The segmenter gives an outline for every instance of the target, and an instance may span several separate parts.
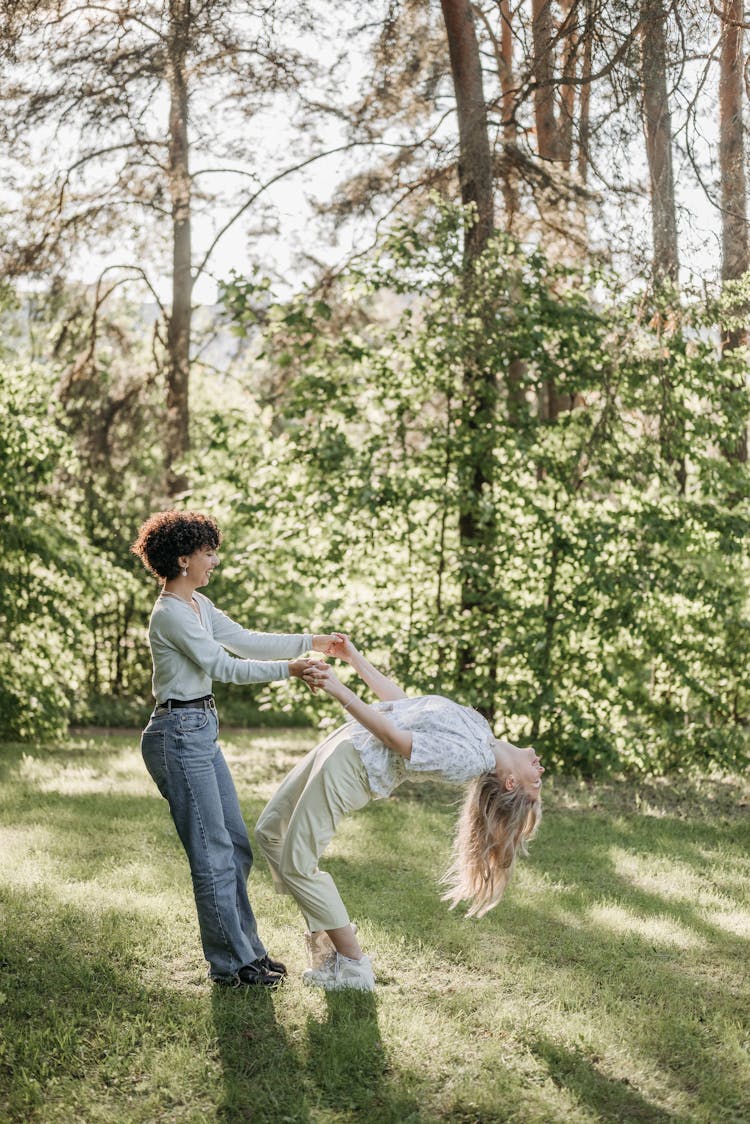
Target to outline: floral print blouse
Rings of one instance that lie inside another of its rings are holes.
[[[414,734],[411,758],[407,759],[389,749],[361,724],[353,720],[347,724],[349,736],[363,759],[373,797],[386,797],[410,775],[417,774],[458,784],[495,769],[496,761],[493,749],[495,739],[489,723],[476,711],[441,696],[430,695],[375,703],[375,708],[386,713],[399,728],[409,730]]]

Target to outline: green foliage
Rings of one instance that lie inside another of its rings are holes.
[[[231,378],[193,374],[192,491],[180,502],[215,513],[225,533],[223,564],[210,593],[233,617],[257,629],[292,631],[343,629],[412,691],[444,692],[493,716],[499,733],[536,743],[551,765],[587,774],[616,769],[651,771],[741,765],[747,758],[750,701],[748,688],[747,467],[736,455],[748,417],[745,351],[720,352],[721,334],[739,326],[748,300],[747,280],[707,296],[623,294],[616,277],[559,263],[500,237],[467,276],[461,256],[463,214],[445,208],[412,226],[395,229],[373,260],[320,292],[277,301],[264,278],[232,276],[224,291],[227,320],[243,341],[243,361]],[[137,722],[148,706],[147,614],[156,589],[127,552],[140,520],[165,502],[160,498],[159,391],[134,328],[134,311],[122,303],[100,327],[96,352],[80,354],[80,316],[67,303],[37,314],[37,340],[56,326],[55,365],[37,369],[12,356],[6,360],[1,405],[9,420],[0,438],[3,491],[3,721],[20,736],[60,727],[66,716],[103,723]],[[227,718],[330,722],[339,718],[336,706],[293,683],[248,689],[218,688]]]
[[[6,736],[19,737],[58,732],[64,726],[71,693],[80,686],[83,676],[81,646],[83,639],[82,597],[96,567],[88,561],[81,529],[70,506],[55,485],[55,474],[68,454],[49,402],[49,391],[38,369],[12,369],[6,361],[0,369],[0,506],[4,517],[0,522],[0,724]]]
[[[263,450],[259,440],[239,471],[252,485],[234,495],[234,519],[262,530],[264,585],[273,602],[310,610],[316,623],[347,628],[413,690],[445,692],[496,715],[511,738],[533,739],[553,764],[587,773],[621,767],[649,770],[738,763],[746,758],[749,709],[747,595],[747,467],[721,454],[735,443],[748,415],[742,354],[721,358],[715,338],[728,313],[718,300],[672,301],[622,297],[615,278],[558,264],[499,238],[470,279],[463,275],[456,215],[445,211],[436,229],[402,228],[389,238],[373,267],[347,278],[322,310],[303,296],[286,305],[271,303],[263,286],[263,353],[277,363],[275,440]],[[483,379],[493,398],[478,427],[474,385]],[[468,510],[478,531],[475,541],[462,539],[459,522]],[[235,277],[230,305],[236,316],[243,300],[242,282]],[[252,280],[243,296],[250,307],[260,287]],[[476,490],[477,461],[485,461],[482,487]],[[466,588],[479,593],[467,607]]]
[[[134,626],[141,630],[148,600],[143,590],[147,583],[135,581],[136,563],[127,553],[134,526],[150,508],[148,466],[153,457],[148,425],[137,426],[139,441],[133,439],[133,412],[138,397],[135,386],[123,386],[118,367],[130,358],[123,333],[115,332],[120,348],[103,338],[97,355],[81,359],[79,329],[84,314],[74,293],[63,300],[55,293],[50,300],[27,300],[25,310],[31,343],[25,343],[17,326],[23,323],[21,308],[6,294],[3,320],[8,347],[0,365],[0,511],[0,720],[5,735],[29,738],[62,732],[70,719],[88,718],[87,700],[108,694],[145,692],[148,681],[148,657],[132,636]],[[46,355],[47,363],[28,358],[30,353]]]

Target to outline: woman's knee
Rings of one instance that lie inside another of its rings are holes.
[[[312,846],[307,838],[300,838],[299,834],[291,830],[284,839],[279,855],[279,870],[283,879],[291,884],[298,880],[306,881],[317,872],[319,855],[322,853],[322,849]]]
[[[281,824],[277,817],[272,814],[266,809],[261,815],[257,822],[255,829],[255,839],[258,846],[264,854],[278,850],[281,844]]]

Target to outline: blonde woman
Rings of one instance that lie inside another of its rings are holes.
[[[375,988],[371,959],[363,953],[345,907],[331,876],[317,866],[342,816],[366,805],[373,798],[384,798],[411,775],[435,776],[453,783],[471,782],[461,811],[450,865],[442,880],[450,907],[468,901],[468,915],[481,916],[498,903],[511,877],[515,858],[536,832],[541,816],[541,777],[544,771],[536,752],[495,738],[487,721],[475,711],[440,696],[407,697],[399,686],[376,669],[343,634],[334,634],[327,654],[348,662],[380,701],[370,706],[338,679],[330,667],[314,669],[310,682],[340,702],[350,719],[307,755],[285,779],[260,816],[255,839],[268,860],[277,891],[290,893],[300,906],[309,930],[306,936],[312,966],[302,975],[305,983],[329,990]]]

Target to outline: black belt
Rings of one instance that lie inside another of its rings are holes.
[[[164,702],[157,705],[155,709],[158,712],[169,712],[174,709],[187,708],[195,708],[216,710],[214,695],[210,694],[200,698],[191,700],[168,699]]]

